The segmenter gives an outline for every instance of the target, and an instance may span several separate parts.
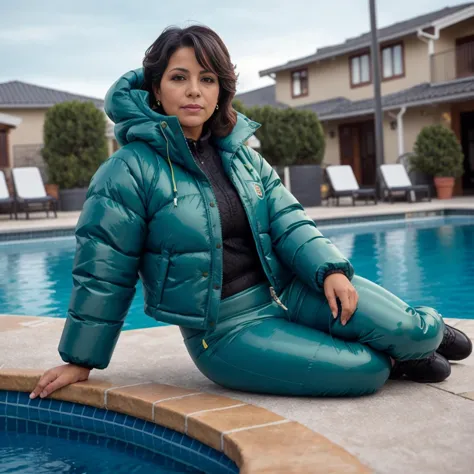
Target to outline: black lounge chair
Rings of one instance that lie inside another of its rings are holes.
[[[328,178],[330,190],[329,191],[329,198],[335,198],[339,207],[340,203],[340,197],[352,197],[352,205],[355,206],[356,199],[364,198],[367,205],[369,200],[373,200],[375,205],[377,202],[376,188],[360,188],[351,166],[347,165],[331,165],[326,168],[326,173]]]
[[[0,169],[0,207],[4,206],[9,208],[10,212],[10,218],[11,220],[15,214],[15,219],[17,219],[16,200],[10,196],[5,177],[4,172]]]
[[[27,219],[29,219],[29,212],[40,210],[47,212],[49,218],[49,211],[53,211],[55,217],[57,217],[57,202],[55,198],[47,195],[39,169],[36,167],[24,167],[22,168],[13,168],[12,173],[16,196],[17,210],[26,212]]]
[[[411,192],[419,192],[425,194],[428,201],[431,201],[431,191],[429,185],[414,185],[412,184],[405,167],[401,164],[384,164],[386,165],[381,165],[379,169],[385,190],[388,194],[389,201],[393,204],[393,194],[397,192],[404,192],[407,201],[411,201]]]

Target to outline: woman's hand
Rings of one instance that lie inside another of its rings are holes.
[[[90,373],[90,369],[71,364],[68,364],[56,367],[49,370],[44,373],[33,391],[30,395],[31,400],[35,398],[39,395],[42,399],[43,398],[49,395],[53,392],[65,386],[78,382],[87,380]]]
[[[324,283],[324,291],[334,318],[336,320],[338,313],[338,307],[336,298],[339,298],[342,307],[341,320],[342,325],[346,325],[350,318],[351,318],[357,307],[358,299],[358,294],[354,287],[346,276],[340,273],[333,273],[325,278]]]

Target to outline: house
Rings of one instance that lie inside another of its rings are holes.
[[[0,169],[9,167],[10,145],[9,135],[11,131],[21,124],[22,119],[18,117],[2,113],[0,113]]]
[[[45,166],[40,152],[43,145],[43,129],[47,110],[56,104],[68,101],[92,101],[98,108],[103,109],[103,100],[47,88],[19,81],[0,83],[0,169],[5,168],[28,166],[38,166],[44,174]],[[106,135],[110,154],[114,151],[116,144],[113,134],[113,126],[108,120]]]
[[[463,146],[465,157],[465,175],[456,184],[457,194],[474,194],[474,3],[467,3],[432,12],[378,29],[381,72],[382,105],[384,113],[384,157],[386,163],[395,163],[400,156],[412,151],[417,135],[425,125],[442,123],[452,128]],[[339,44],[318,49],[314,54],[260,71],[260,77],[270,76],[275,81],[274,85],[237,95],[245,105],[270,105],[311,109],[318,114],[326,135],[325,164],[350,164],[362,185],[374,185],[376,173],[373,84],[369,32]]]

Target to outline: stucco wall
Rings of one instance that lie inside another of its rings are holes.
[[[9,152],[12,167],[33,166],[39,167],[45,179],[47,179],[47,174],[45,170],[45,165],[40,152],[43,145],[43,131],[46,113],[47,109],[0,109],[0,113],[4,113],[16,116],[22,119],[22,123],[16,128],[11,130],[9,138]],[[110,155],[114,152],[113,138],[107,137],[108,154]]]
[[[350,77],[350,55],[324,60],[320,62],[311,64],[308,68],[309,76],[309,95],[301,98],[291,99],[291,75],[290,70],[276,74],[276,100],[292,106],[302,105],[330,99],[337,97],[345,97],[351,100],[359,100],[368,98],[373,96],[373,84],[355,88],[351,88]],[[427,44],[419,40],[416,35],[404,38],[405,77],[382,82],[382,95],[390,94],[430,80],[430,67]]]

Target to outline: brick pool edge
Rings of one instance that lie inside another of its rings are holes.
[[[283,473],[287,474],[330,473],[368,473],[373,472],[345,449],[299,423],[289,420],[263,408],[230,398],[163,384],[147,383],[127,385],[114,383],[110,380],[101,380],[96,378],[61,389],[52,395],[52,399],[66,401],[114,411],[155,423],[182,433],[224,453],[237,464],[242,474]],[[0,390],[31,392],[42,374],[41,370],[3,369],[0,373]]]

